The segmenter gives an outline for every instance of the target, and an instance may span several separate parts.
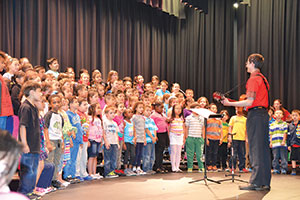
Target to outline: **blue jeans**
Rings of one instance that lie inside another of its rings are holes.
[[[155,144],[151,143],[147,143],[147,144],[148,145],[144,146],[143,157],[143,171],[147,172],[148,171],[152,170],[154,164],[155,158]]]
[[[20,164],[20,180],[19,187],[18,191],[21,193],[26,195],[27,194],[33,192],[34,187],[35,189],[37,171],[38,167],[39,159],[39,154],[28,153],[26,154],[22,154]]]
[[[280,170],[279,158],[281,161],[281,168],[285,170],[287,170],[288,166],[287,157],[288,153],[287,152],[287,148],[285,147],[275,147],[277,148],[272,148],[273,157],[272,166],[273,164],[273,169]]]
[[[106,176],[111,172],[115,170],[117,166],[117,157],[118,145],[116,144],[111,144],[109,149],[108,150],[104,144],[104,176]]]
[[[36,186],[42,188],[47,188],[51,186],[52,179],[55,169],[55,168],[54,164],[50,163],[45,163],[44,168],[41,174],[37,184]]]
[[[7,116],[1,116],[0,119],[0,129],[5,130],[6,130]]]
[[[239,163],[239,170],[241,170],[245,168],[245,141],[235,140],[234,139],[232,143],[234,151],[233,157],[234,170],[236,167],[237,159],[238,157]],[[232,158],[231,158],[229,164],[230,168],[232,167],[231,165],[232,161],[231,160]]]
[[[142,159],[143,155],[143,151],[144,143],[136,143],[136,147],[135,160],[134,166],[139,167],[137,166],[141,166],[141,161],[143,158]]]
[[[80,144],[78,142],[74,142],[72,148],[70,148],[70,160],[67,161],[66,165],[63,170],[64,170],[64,178],[67,178],[68,176],[72,176],[70,177],[75,178],[76,170],[76,164],[78,152]]]

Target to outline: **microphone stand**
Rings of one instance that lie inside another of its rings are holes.
[[[231,173],[229,174],[225,174],[225,177],[231,176],[231,178],[219,180],[219,182],[229,181],[231,180],[232,182],[236,181],[245,182],[243,183],[247,183],[249,182],[240,179],[236,179],[235,176],[240,177],[242,176],[238,174],[235,174],[234,169],[234,163],[233,159],[234,155],[233,140],[233,135],[236,135],[236,133],[228,133],[228,135],[230,135],[232,139],[231,150]]]
[[[207,164],[206,160],[207,156],[207,142],[206,144],[207,136],[207,118],[206,118],[204,117],[205,136],[204,145],[204,150],[206,155],[205,156],[204,171],[204,175],[202,179],[194,180],[195,181],[190,181],[189,184],[198,182],[203,181],[204,181],[206,186],[208,186],[207,181],[208,181],[218,184],[222,184],[220,183],[222,182],[211,179],[210,180],[207,176]],[[208,118],[222,118],[223,116],[223,114],[210,114]]]

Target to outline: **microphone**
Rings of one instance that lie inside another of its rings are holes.
[[[223,118],[224,116],[224,114],[216,113],[218,114],[213,114],[209,115],[208,119],[209,118]]]

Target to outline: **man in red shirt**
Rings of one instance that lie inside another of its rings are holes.
[[[247,72],[251,74],[247,82],[246,89],[247,100],[245,100],[234,102],[229,102],[228,99],[224,99],[222,102],[224,106],[247,107],[248,112],[247,121],[247,132],[248,136],[249,148],[250,161],[253,169],[252,174],[250,178],[249,185],[239,188],[242,190],[258,190],[256,191],[270,190],[271,172],[271,160],[269,150],[269,141],[268,137],[269,129],[269,118],[267,108],[269,104],[269,94],[268,96],[269,86],[267,80],[260,72],[264,62],[263,56],[259,54],[251,54],[248,58],[246,64]]]

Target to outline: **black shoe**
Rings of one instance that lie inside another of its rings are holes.
[[[161,169],[162,173],[168,173],[168,170],[164,168]]]
[[[267,185],[263,185],[265,186],[261,186],[259,191],[270,191],[271,189],[271,187]]]
[[[76,178],[68,177],[64,179],[66,181],[71,183],[69,184],[73,184],[80,183],[80,180]]]
[[[241,190],[245,190],[260,191],[270,191],[270,186],[258,186],[254,184],[250,184],[246,186],[240,186],[239,189]]]
[[[63,187],[61,183],[59,181],[55,180],[54,179],[51,183],[52,186],[58,189],[61,189]]]

